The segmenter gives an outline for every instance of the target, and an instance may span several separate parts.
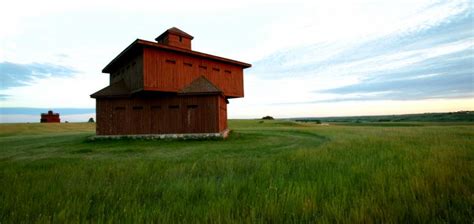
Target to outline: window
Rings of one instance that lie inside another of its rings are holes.
[[[152,105],[151,108],[152,110],[156,110],[161,109],[161,105]]]
[[[171,59],[166,59],[166,62],[172,64],[176,64],[176,61]]]
[[[221,70],[218,68],[213,68],[213,71],[215,71],[219,72]]]
[[[143,106],[133,106],[132,109],[135,110],[142,110],[143,108]]]
[[[203,69],[207,69],[207,66],[200,65],[199,68]]]
[[[121,106],[117,106],[116,108],[115,106],[115,110],[125,110],[125,107]]]
[[[179,36],[179,42],[182,42],[182,38],[183,37]]]
[[[187,105],[187,108],[190,109],[194,109],[198,107],[198,105]]]
[[[185,63],[183,63],[185,66],[192,67],[192,64],[190,63],[183,62]]]
[[[179,105],[169,105],[169,109],[178,109],[179,107]]]
[[[230,74],[231,74],[231,71],[229,70],[225,70],[225,73]]]

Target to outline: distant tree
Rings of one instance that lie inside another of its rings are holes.
[[[275,119],[271,116],[265,116],[261,118],[264,120],[273,120]]]
[[[95,122],[93,118],[91,118],[93,117],[89,118],[88,122],[90,123],[94,123]]]

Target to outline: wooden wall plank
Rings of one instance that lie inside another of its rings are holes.
[[[244,90],[243,85],[243,69],[238,66],[209,59],[198,58],[160,49],[144,48],[144,88],[147,90],[170,92],[177,92],[188,85],[199,76],[203,75],[224,92],[224,95],[228,97],[243,97]],[[185,63],[193,65],[188,67]]]
[[[143,72],[144,71],[143,54],[139,54],[132,58],[126,63],[119,67],[110,74],[110,84],[117,82],[123,79],[128,87],[129,87],[131,91],[142,89],[144,85]]]
[[[218,100],[223,97],[219,95],[206,95],[204,96],[176,96],[141,98],[130,98],[118,99],[114,98],[108,99],[97,99],[97,103],[96,107],[97,111],[97,135],[122,135],[145,134],[193,133],[216,133],[223,130],[219,124],[224,121],[219,119],[221,109],[218,106]]]

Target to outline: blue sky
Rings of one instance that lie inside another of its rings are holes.
[[[252,118],[270,115],[278,117],[360,115],[413,113],[464,110],[474,110],[474,19],[472,3],[468,0],[434,1],[428,0],[408,1],[355,0],[351,1],[235,1],[231,2],[206,0],[171,3],[167,1],[138,1],[133,3],[117,1],[19,1],[0,3],[0,66],[1,84],[0,88],[1,122],[24,121],[36,121],[36,117],[28,113],[6,114],[7,108],[94,108],[95,102],[88,95],[107,85],[107,74],[101,74],[101,69],[136,38],[151,40],[174,25],[194,36],[193,49],[199,51],[252,63],[253,67],[245,71],[245,98],[231,100],[229,107],[229,118]],[[85,115],[70,118],[80,120],[93,115],[89,109]]]

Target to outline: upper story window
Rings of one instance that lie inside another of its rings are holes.
[[[179,36],[179,42],[182,42],[182,36]]]
[[[169,105],[168,108],[171,109],[179,109],[179,105]]]
[[[166,62],[172,64],[176,64],[176,61],[171,59],[166,59]]]
[[[200,65],[199,68],[202,69],[207,69],[207,66]]]
[[[213,68],[213,71],[215,71],[219,72],[221,70],[218,68]]]
[[[188,63],[185,62],[183,63],[185,66],[192,67],[192,63]]]
[[[223,71],[228,74],[231,74],[231,72],[232,71],[228,70]]]

